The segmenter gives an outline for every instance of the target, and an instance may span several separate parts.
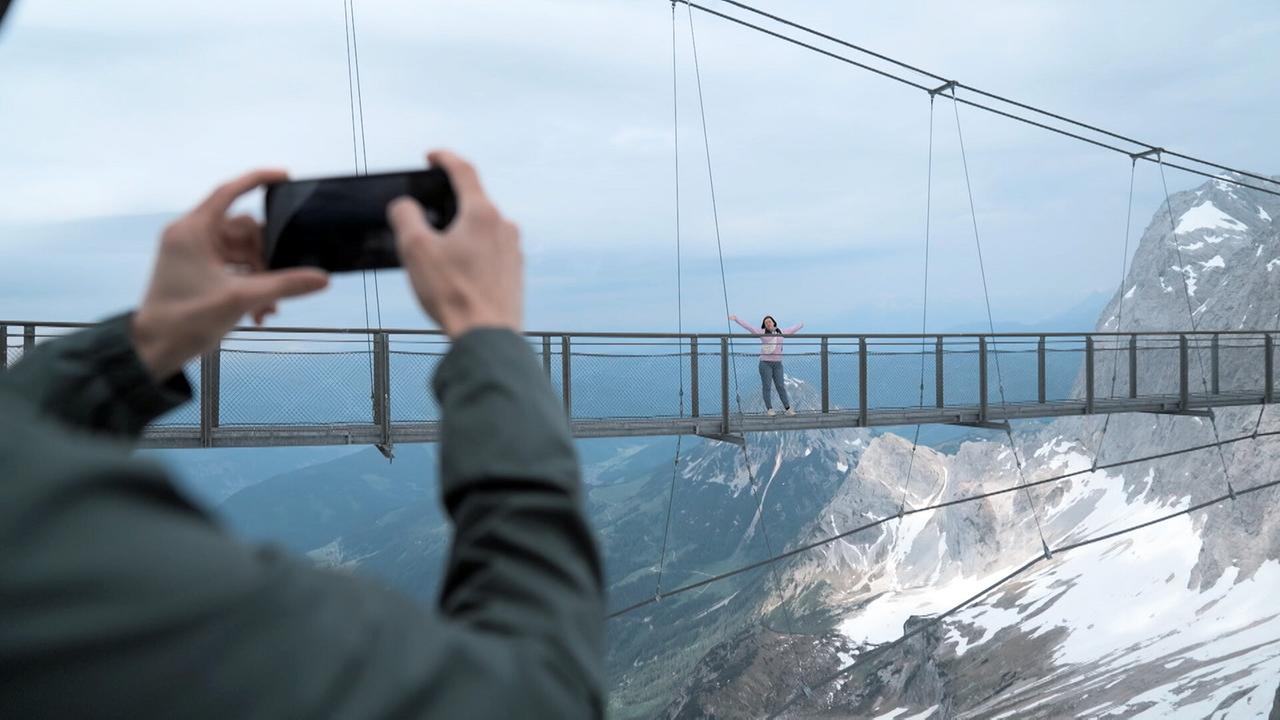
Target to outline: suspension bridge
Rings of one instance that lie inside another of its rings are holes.
[[[719,334],[529,332],[526,339],[562,402],[577,437],[692,435],[739,442],[745,433],[822,429],[881,427],[937,423],[999,428],[1011,420],[1135,412],[1206,415],[1212,408],[1270,403],[1274,388],[1274,332],[1241,330],[1221,332],[874,335],[831,334],[790,336],[784,361],[789,389],[796,400],[796,416],[765,416],[755,365],[757,338]],[[242,328],[186,369],[196,395],[191,403],[152,424],[141,439],[144,447],[183,448],[367,444],[389,450],[399,443],[438,441],[440,414],[428,387],[431,374],[448,349],[448,339],[432,331],[354,328]],[[75,323],[0,321],[4,366],[16,363],[36,344],[83,326]]]
[[[765,567],[782,608],[787,608],[777,568],[786,559],[910,515],[1008,493],[1026,493],[1042,546],[1031,561],[931,620],[937,623],[1058,553],[1063,553],[1276,486],[1280,480],[1234,487],[1222,446],[1280,435],[1260,430],[1262,406],[1253,433],[1224,439],[1218,432],[1215,408],[1267,405],[1274,401],[1274,341],[1280,326],[1217,330],[1200,328],[1185,275],[1171,301],[1187,305],[1187,327],[1125,332],[1125,304],[1120,301],[1115,332],[1013,334],[996,332],[959,108],[994,115],[1124,157],[1129,171],[1129,199],[1119,271],[1121,291],[1127,277],[1135,173],[1139,162],[1158,166],[1168,212],[1169,264],[1185,269],[1165,173],[1166,167],[1268,196],[1280,196],[1277,180],[1150,143],[948,78],[736,0],[719,0],[716,8],[688,0],[673,0],[671,6],[672,119],[676,134],[673,157],[677,310],[675,333],[532,332],[526,338],[559,396],[577,437],[698,436],[739,444],[749,476],[753,473],[747,442],[752,433],[915,425],[942,423],[1004,430],[1018,468],[1020,484],[923,507],[907,507],[905,492],[899,512],[805,545],[775,550],[764,521],[760,523],[767,558],[683,586],[664,589],[662,576],[681,449],[677,442],[663,540],[652,597],[611,612],[611,618]],[[759,340],[753,337],[683,332],[677,5],[686,8],[689,50],[697,84],[698,110],[726,316],[731,306],[693,12],[889,80],[927,99],[929,160],[923,202],[923,270],[920,333],[894,334],[827,333],[791,336],[784,359],[788,387],[797,401],[795,416],[764,415],[754,364]],[[433,369],[448,349],[447,339],[432,331],[382,328],[377,272],[373,272],[372,314],[366,276],[364,328],[242,328],[187,368],[196,399],[148,427],[141,444],[148,447],[189,448],[372,444],[391,456],[396,444],[439,440],[440,418],[427,386]],[[1185,453],[1216,450],[1222,463],[1224,494],[1147,522],[1084,540],[1052,541],[1042,531],[1032,489],[1108,467],[1149,462]],[[989,332],[973,334],[929,333],[929,268],[935,108],[941,100],[952,105]],[[1139,412],[1205,417],[1211,437],[1202,445],[1146,455],[1046,478],[1028,478],[1009,423],[1018,420]],[[73,322],[0,321],[0,363],[11,366],[41,342],[80,327]],[[353,156],[357,173],[368,169],[353,1],[345,0]],[[924,629],[923,623],[881,649],[892,647]],[[871,653],[817,683],[832,682]],[[782,710],[810,693],[799,687]]]

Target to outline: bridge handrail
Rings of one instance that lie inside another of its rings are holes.
[[[1172,337],[1255,336],[1280,334],[1273,330],[1255,330],[1235,329],[1207,330],[1174,329],[1170,330],[1114,331],[1029,331],[896,333],[878,332],[805,332],[787,336],[791,338],[819,340],[823,338],[856,340],[861,339],[935,339],[1024,338],[1031,340],[1042,338],[1128,337],[1135,335],[1145,337]],[[527,330],[522,333],[528,337],[563,337],[641,339],[741,338],[748,339],[759,337],[745,332],[725,333],[708,332],[678,333],[655,331],[588,331],[566,330]],[[230,332],[332,335],[373,335],[377,334],[435,336],[444,338],[444,333],[438,329],[412,328],[309,327],[304,326],[239,326]],[[98,324],[91,322],[0,320],[0,327],[68,329],[84,329]]]
[[[1121,379],[1129,400],[1139,399],[1139,386],[1150,388],[1149,367],[1140,368],[1139,357],[1146,352],[1177,352],[1174,412],[1193,412],[1198,387],[1210,396],[1219,396],[1223,379],[1239,380],[1221,372],[1220,356],[1241,348],[1262,352],[1261,387],[1248,388],[1252,401],[1272,402],[1274,381],[1274,338],[1277,333],[1269,330],[1172,330],[1148,332],[881,333],[796,333],[789,358],[819,358],[818,378],[809,378],[819,395],[813,409],[824,417],[840,413],[854,418],[849,426],[866,427],[876,423],[875,410],[886,406],[876,403],[868,388],[920,390],[920,409],[935,409],[945,418],[956,405],[957,379],[948,375],[959,371],[959,392],[967,396],[976,385],[975,422],[984,425],[993,420],[992,403],[1006,404],[999,362],[1004,354],[1035,355],[1035,369],[1027,368],[1026,380],[1036,379],[1025,402],[1048,405],[1051,362],[1059,352],[1078,353],[1083,364],[1076,384],[1083,389],[1081,412],[1092,415],[1097,400],[1111,401]],[[574,388],[599,384],[590,365],[602,357],[676,357],[681,370],[681,417],[685,417],[684,399],[688,399],[689,418],[715,422],[721,435],[731,435],[731,392],[739,393],[735,357],[755,355],[757,336],[743,333],[598,332],[561,330],[526,332],[549,380],[559,388],[565,411],[573,420],[594,421],[606,416],[594,411],[575,413]],[[432,338],[420,344],[443,347],[448,341],[439,330],[394,328],[241,327],[219,348],[201,357],[198,364],[199,420],[184,426],[199,429],[199,445],[216,446],[221,423],[223,360],[238,362],[245,352],[289,356],[339,354],[299,349],[297,343],[359,343],[354,352],[370,356],[368,408],[364,427],[376,429],[378,444],[389,447],[393,439],[392,398],[392,360],[416,354],[393,348],[393,339],[408,337]],[[73,330],[93,325],[79,322],[0,321],[0,371],[8,365],[10,348],[24,353],[46,336],[37,330]],[[919,380],[887,368],[879,362],[892,355],[920,355]],[[1096,390],[1099,362],[1112,379],[1110,393]],[[249,350],[235,345],[252,341],[284,344],[282,349]],[[671,349],[643,352],[615,352],[624,346],[656,347],[666,345]],[[945,358],[971,357],[957,370],[946,370]],[[1176,365],[1168,354],[1160,361],[1171,371]],[[836,391],[846,398],[853,389],[855,400],[836,400]],[[690,395],[683,395],[683,379],[688,378]],[[856,358],[856,372],[844,364],[851,358]],[[9,337],[20,338],[20,345],[10,346]],[[320,424],[335,424],[336,414]],[[601,348],[615,348],[613,353],[588,349]]]

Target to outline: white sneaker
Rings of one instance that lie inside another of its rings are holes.
[[[796,414],[795,410],[791,408],[787,408],[785,412],[786,416],[795,416]]]
[[[776,415],[776,411],[771,408],[766,411],[766,415],[770,416],[774,416]]]

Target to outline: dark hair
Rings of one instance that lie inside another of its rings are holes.
[[[761,324],[761,328],[765,331],[766,334],[770,334],[770,330],[766,327],[766,321],[770,320],[774,320],[774,328],[773,332],[777,334],[781,334],[781,331],[778,325],[776,320],[770,315],[766,315],[762,320]]]
[[[0,0],[0,21],[1,23],[6,12],[9,8],[10,0]]]

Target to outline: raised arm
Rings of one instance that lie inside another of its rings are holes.
[[[792,335],[800,331],[804,327],[804,323],[797,323],[797,324],[785,329],[782,331],[784,335]]]
[[[156,416],[189,399],[192,391],[181,371],[185,362],[218,346],[220,339],[248,313],[260,322],[281,299],[316,291],[328,282],[324,273],[313,269],[295,269],[264,273],[260,226],[248,216],[228,217],[227,212],[235,198],[264,183],[285,179],[282,171],[256,171],[219,186],[200,206],[165,228],[149,288],[137,313],[119,316],[96,327],[40,345],[0,379],[10,391],[53,420],[75,428],[132,439]]]
[[[567,418],[525,340],[517,335],[522,316],[521,261],[516,227],[500,216],[483,192],[473,167],[454,156],[440,153],[431,158],[447,170],[459,199],[459,216],[444,235],[427,225],[421,206],[406,198],[393,203],[390,214],[402,260],[423,306],[457,342],[435,378],[435,388],[445,417],[441,452],[443,497],[456,529],[440,602],[441,613],[467,630],[490,656],[491,666],[472,669],[477,678],[457,671],[457,683],[472,684],[498,706],[534,717],[602,717],[604,705],[603,649],[604,597],[601,563],[584,513],[581,480]]]
[[[763,335],[763,329],[748,324],[743,321],[736,315],[731,315],[730,319],[749,332],[755,335]]]
[[[121,446],[74,436],[3,387],[0,395],[0,539],[8,549],[0,566],[0,614],[14,631],[0,636],[0,652],[13,664],[0,683],[0,716],[11,717],[423,717],[505,718],[513,716],[559,718],[603,717],[603,596],[599,563],[582,510],[577,467],[564,415],[523,340],[508,330],[476,330],[459,339],[435,377],[444,411],[442,495],[457,528],[438,613],[358,576],[321,570],[281,553],[239,544],[179,494],[158,468],[130,458]],[[160,401],[152,387],[123,399],[138,414]]]
[[[443,409],[441,492],[456,529],[438,612],[417,605],[375,583],[347,573],[322,571],[278,552],[239,544],[178,492],[158,468],[131,458],[121,445],[69,434],[59,418],[3,382],[0,386],[0,504],[0,615],[14,632],[0,633],[0,654],[10,662],[0,684],[0,717],[70,717],[91,716],[212,718],[343,717],[601,717],[603,713],[603,594],[600,564],[582,509],[582,490],[566,417],[522,338],[518,337],[521,272],[516,230],[487,202],[470,167],[451,155],[434,155],[455,183],[460,209],[447,234],[434,233],[413,201],[399,201],[393,213],[400,253],[421,301],[455,341],[433,383]],[[117,329],[102,336],[104,356],[119,357],[132,377],[180,366],[190,339],[152,336],[154,354],[139,348],[139,337]],[[141,416],[164,403],[161,386],[145,383],[116,399],[122,413]],[[171,328],[210,332],[207,314]],[[194,255],[183,251],[163,273],[182,272]],[[174,320],[196,304],[166,303]]]
[[[181,372],[158,384],[139,361],[129,335],[130,315],[122,315],[85,330],[39,345],[7,372],[0,374],[0,385],[8,389],[11,399],[24,401],[46,417],[68,426],[131,440],[138,436],[146,424],[164,412],[190,399],[192,390]]]

